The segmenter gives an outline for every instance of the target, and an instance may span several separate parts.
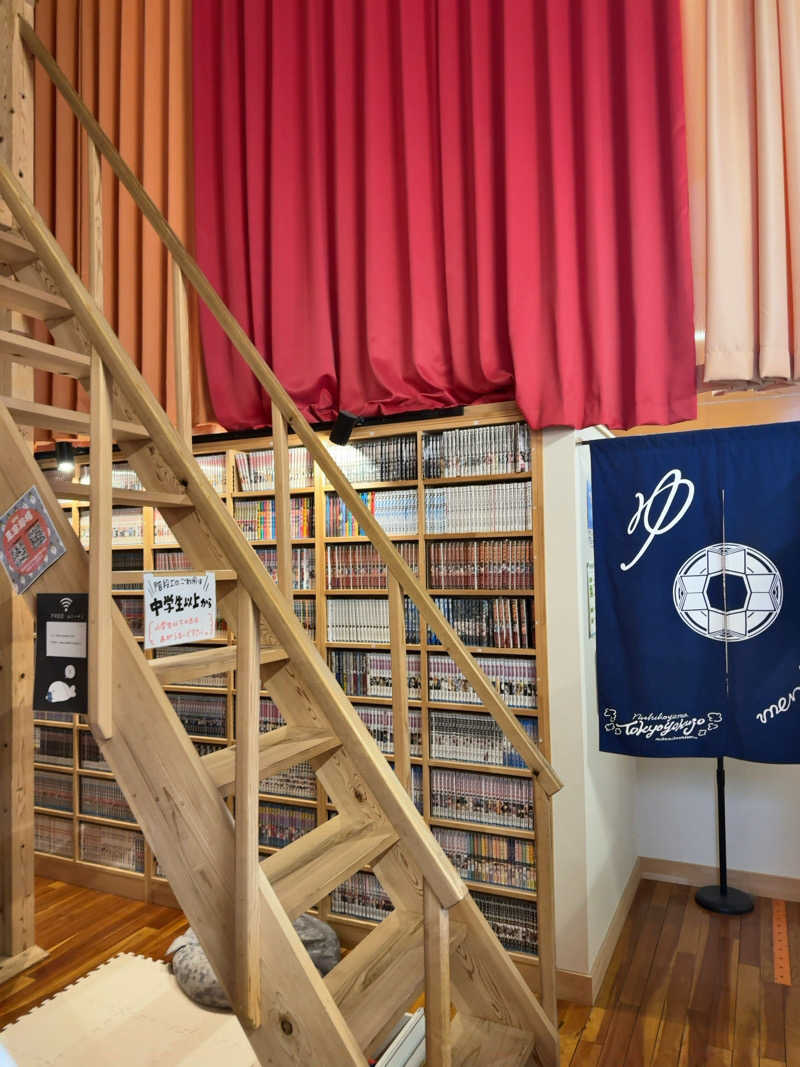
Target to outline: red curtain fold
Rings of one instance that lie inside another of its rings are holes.
[[[199,261],[299,406],[312,419],[330,420],[341,408],[361,416],[515,398],[532,426],[667,423],[695,417],[696,408],[679,0],[238,0],[194,0],[193,33],[196,226]],[[270,403],[210,317],[203,312],[201,326],[210,388],[217,417],[230,430],[268,425]]]

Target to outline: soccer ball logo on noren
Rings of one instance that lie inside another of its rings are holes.
[[[695,553],[678,569],[673,586],[673,601],[680,617],[691,629],[705,637],[720,641],[743,641],[763,633],[777,618],[783,602],[783,583],[777,567],[767,556],[752,547],[735,543],[709,545]]]

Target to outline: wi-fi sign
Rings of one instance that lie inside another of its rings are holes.
[[[67,613],[73,602],[72,598],[66,596],[61,598],[59,602],[62,609],[65,613]]]

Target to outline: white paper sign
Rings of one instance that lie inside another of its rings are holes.
[[[46,624],[46,656],[57,658],[72,658],[85,659],[87,655],[87,624],[83,622],[57,621],[48,620]]]
[[[168,577],[147,572],[143,574],[144,597],[144,648],[151,648],[189,643],[214,638],[216,634],[216,600],[215,575],[212,571],[202,574]]]

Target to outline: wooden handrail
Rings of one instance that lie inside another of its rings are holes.
[[[448,652],[495,721],[520,754],[549,797],[563,786],[552,767],[507,707],[417,577],[396,550],[393,543],[350,484],[337,464],[195,260],[185,247],[30,25],[21,20],[20,31],[25,44],[41,64],[81,124],[150,223],[182,271],[271,399],[273,405],[304,445],[365,532],[405,594],[409,595],[417,605],[421,618],[440,639],[442,650]]]

